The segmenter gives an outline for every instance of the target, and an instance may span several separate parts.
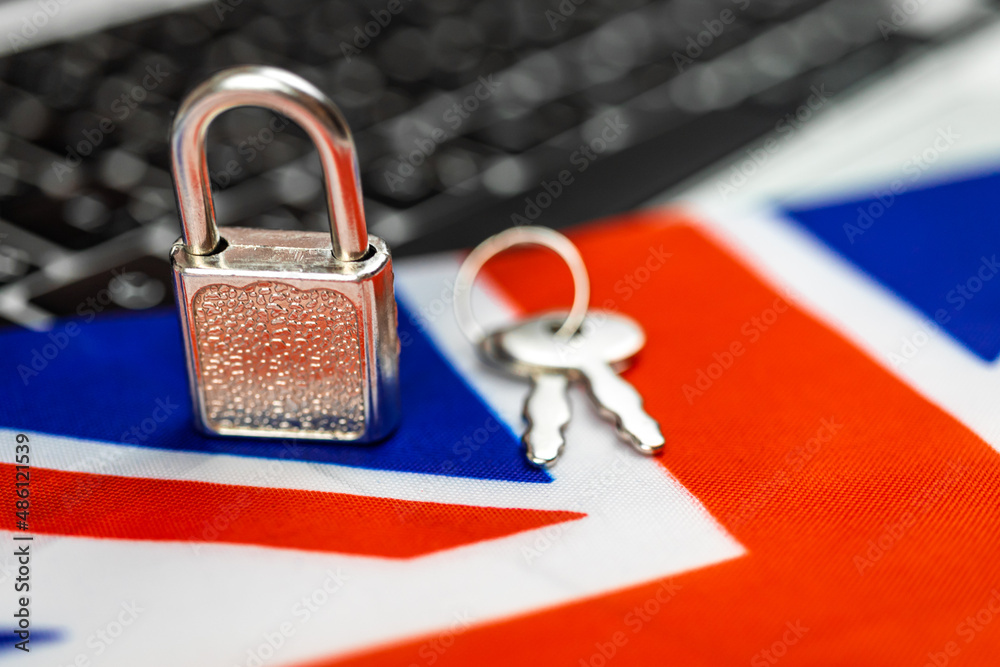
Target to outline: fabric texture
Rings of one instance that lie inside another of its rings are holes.
[[[648,410],[661,422],[668,446],[659,461],[749,550],[746,557],[676,577],[471,630],[436,662],[441,665],[543,664],[560,665],[665,664],[706,665],[740,664],[835,665],[918,665],[955,647],[965,664],[986,664],[1000,652],[1000,623],[983,623],[1000,611],[997,510],[1000,458],[991,447],[759,280],[710,239],[686,225],[666,226],[660,214],[635,215],[613,228],[596,226],[573,233],[591,274],[593,306],[616,309],[642,322],[651,342],[625,377],[643,393]],[[489,273],[526,312],[560,307],[571,292],[569,280],[542,252],[526,250],[491,261]],[[316,664],[371,666],[409,664],[424,639],[349,660]],[[655,253],[671,254],[659,270],[641,270]],[[527,265],[552,267],[541,282]],[[700,392],[685,397],[685,385]]]
[[[203,438],[192,431],[174,314],[107,317],[86,327],[26,385],[9,363],[0,421],[6,441],[16,430],[30,433],[33,445],[33,508],[29,523],[48,577],[77,577],[39,592],[38,640],[59,665],[93,653],[85,639],[116,606],[134,597],[148,615],[103,655],[104,664],[145,664],[322,665],[753,665],[990,665],[1000,653],[1000,456],[990,444],[789,294],[763,278],[734,247],[682,213],[653,211],[588,225],[572,232],[592,279],[592,306],[626,313],[644,326],[649,342],[623,376],[638,388],[667,439],[663,456],[650,460],[629,450],[574,390],[574,423],[563,459],[549,474],[524,464],[516,408],[528,386],[482,366],[446,316],[415,326],[419,294],[435,303],[461,258],[443,258],[400,268],[401,326],[411,342],[402,349],[405,421],[391,440],[368,448]],[[546,251],[516,250],[490,261],[486,273],[496,308],[522,314],[564,308],[572,292],[568,272]],[[8,330],[0,335],[6,357],[19,363],[50,340],[48,334]],[[201,608],[219,623],[210,640],[167,641],[202,624]],[[13,494],[13,457],[0,459],[0,497]],[[102,588],[88,586],[88,614],[79,605],[80,578],[103,571]],[[343,569],[346,585],[326,585],[319,576]],[[184,607],[189,591],[199,591],[199,610]],[[13,517],[4,515],[0,529],[17,533]],[[146,440],[125,438],[137,424]],[[156,641],[163,654],[146,655]]]

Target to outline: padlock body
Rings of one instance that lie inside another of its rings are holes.
[[[377,237],[369,236],[369,255],[357,262],[341,262],[333,258],[328,233],[252,229],[225,227],[220,251],[203,256],[189,254],[180,240],[174,245],[171,255],[195,414],[202,429],[210,434],[278,438],[284,437],[369,443],[389,435],[400,417],[397,319],[391,259],[387,246]]]

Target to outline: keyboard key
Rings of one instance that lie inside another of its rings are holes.
[[[173,302],[172,273],[169,262],[165,257],[143,256],[60,286],[33,298],[30,303],[58,316],[82,317],[86,321],[102,313],[120,310],[144,310],[158,306],[167,306]]]
[[[167,141],[172,116],[183,94],[216,69],[258,62],[292,69],[325,90],[342,109],[356,137],[367,203],[374,217],[406,219],[408,240],[436,228],[440,233],[402,248],[402,252],[454,242],[458,226],[477,241],[483,214],[504,225],[537,182],[562,169],[587,135],[586,120],[613,107],[629,108],[633,136],[614,148],[632,147],[615,169],[588,168],[588,178],[641,175],[612,189],[581,177],[574,194],[546,213],[556,225],[635,205],[644,192],[656,192],[773,125],[773,114],[796,104],[818,76],[836,91],[897,58],[911,45],[896,39],[867,47],[875,27],[874,5],[818,0],[755,0],[692,59],[707,71],[683,85],[672,85],[682,71],[672,57],[734,3],[729,0],[588,0],[567,13],[564,0],[432,0],[402,4],[402,11],[379,23],[385,0],[243,0],[220,15],[218,3],[152,17],[94,34],[0,58],[0,130],[9,135],[0,167],[0,193],[5,194],[4,219],[73,254],[176,218]],[[316,152],[299,128],[285,124],[276,130],[272,113],[244,109],[225,114],[211,129],[208,158],[220,222],[262,226],[325,228],[326,219]],[[717,57],[767,31],[775,33],[768,47],[747,56],[738,66],[713,69]],[[493,77],[503,85],[462,112],[457,126],[445,114],[452,105],[469,100],[479,77]],[[35,269],[16,253],[0,259],[0,274],[22,275]],[[662,159],[664,145],[675,155],[653,170],[641,167],[642,160]],[[716,109],[733,104],[754,121],[736,119]],[[107,275],[86,289],[106,289]],[[101,130],[102,119],[113,121],[113,130]],[[647,144],[662,146],[651,158]],[[597,208],[590,191],[602,193]]]

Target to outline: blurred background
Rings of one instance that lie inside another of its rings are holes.
[[[530,222],[557,228],[659,201],[713,165],[768,134],[779,141],[826,108],[827,101],[879,82],[885,75],[994,21],[997,4],[981,0],[569,0],[553,1],[505,0],[216,0],[212,2],[99,2],[92,0],[21,0],[0,4],[0,322],[42,329],[56,316],[75,315],[88,296],[105,293],[100,309],[143,309],[171,303],[169,247],[179,234],[167,149],[171,117],[185,93],[215,71],[239,64],[269,64],[294,71],[317,85],[339,105],[353,130],[359,154],[369,230],[387,240],[397,257],[469,246],[506,227]],[[270,112],[243,108],[222,116],[211,128],[209,161],[220,224],[327,230],[318,160],[301,130]]]

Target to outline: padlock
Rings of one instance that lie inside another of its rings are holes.
[[[317,88],[294,74],[271,67],[238,67],[217,74],[192,91],[178,110],[171,134],[172,169],[183,232],[171,255],[196,421],[207,434],[370,442],[387,436],[400,417],[397,318],[390,251],[383,240],[367,234],[355,150],[349,128],[335,105]],[[216,223],[205,146],[209,126],[216,117],[229,109],[247,106],[264,107],[297,123],[316,145],[323,171],[331,233],[225,227],[221,238]]]

